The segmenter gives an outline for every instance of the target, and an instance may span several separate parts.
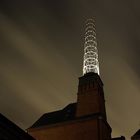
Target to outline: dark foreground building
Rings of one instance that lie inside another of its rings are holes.
[[[54,112],[45,114],[37,121],[27,130],[29,134],[35,138],[37,140],[111,140],[111,134],[112,130],[110,126],[107,121],[105,105],[105,101],[102,80],[100,79],[99,72],[99,68],[98,55],[96,37],[94,21],[95,20],[89,19],[86,25],[85,41],[84,48],[84,55],[83,72],[83,76],[79,78],[79,83],[77,97],[77,102],[75,103],[69,104],[68,106],[61,110]],[[122,137],[118,137],[113,140],[123,140],[126,138]]]
[[[24,131],[21,129],[16,125],[8,119],[1,114],[0,115],[0,140],[36,140]]]
[[[131,138],[131,140],[140,140],[140,128]]]

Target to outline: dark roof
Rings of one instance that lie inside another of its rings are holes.
[[[6,133],[17,137],[23,139],[30,140],[34,140],[34,138],[32,137],[19,127],[15,124],[0,113],[0,125],[1,131],[5,132]]]
[[[140,138],[140,129],[131,137],[134,138]]]
[[[76,103],[73,103],[68,105],[63,109],[58,111],[47,113],[41,116],[30,128],[35,128],[41,126],[52,124],[54,124],[60,122],[66,121],[69,120],[74,119],[76,110]]]
[[[82,121],[80,120],[95,119],[100,118],[100,119],[102,118],[109,128],[111,132],[111,128],[108,124],[106,120],[104,120],[101,113],[94,113],[89,115],[78,117],[77,118],[75,114],[76,112],[76,107],[77,103],[73,103],[68,105],[63,109],[58,111],[57,111],[49,113],[47,113],[43,115],[29,128],[27,129],[38,128],[44,126],[58,124],[56,123],[61,123],[71,121],[75,121],[79,120]],[[123,138],[122,140],[124,140]]]

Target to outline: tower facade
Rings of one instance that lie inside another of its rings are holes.
[[[79,78],[78,94],[77,105],[77,111],[76,115],[78,116],[87,115],[91,114],[96,113],[102,114],[106,120],[105,102],[103,88],[103,84],[99,76],[99,67],[98,54],[96,37],[95,26],[95,21],[92,19],[88,19],[86,23],[85,32],[84,52],[83,69],[83,76]]]

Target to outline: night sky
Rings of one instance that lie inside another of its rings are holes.
[[[44,113],[61,109],[71,102],[76,102],[78,81],[78,77],[82,76],[84,33],[84,23],[86,19],[95,17],[96,23],[96,29],[98,45],[100,68],[100,75],[103,81],[106,101],[106,106],[108,121],[113,130],[113,136],[125,135],[129,139],[140,127],[140,64],[139,60],[140,50],[140,2],[137,0],[26,0],[1,0],[0,3],[0,112],[14,122],[24,130],[30,126]]]

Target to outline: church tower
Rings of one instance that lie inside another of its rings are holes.
[[[76,117],[84,116],[92,114],[100,114],[106,120],[105,102],[103,88],[103,84],[99,76],[99,67],[98,54],[96,37],[95,26],[95,21],[92,19],[88,19],[86,23],[85,32],[84,54],[83,67],[83,76],[79,78],[78,94],[77,105]]]

